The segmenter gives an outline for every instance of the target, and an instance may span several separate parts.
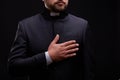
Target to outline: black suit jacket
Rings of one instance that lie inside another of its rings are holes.
[[[11,53],[9,58],[8,63],[9,72],[15,75],[28,76],[30,80],[93,80],[93,64],[92,60],[93,56],[93,50],[92,50],[90,45],[89,44],[89,40],[91,37],[87,34],[89,31],[88,26],[88,22],[85,20],[81,18],[79,18],[70,14],[66,15],[64,18],[56,19],[52,19],[50,18],[46,19],[44,15],[39,14],[37,15],[36,15],[21,21],[19,24],[15,39],[15,40],[11,49]],[[58,34],[60,35],[60,39],[58,43],[60,43],[71,40],[76,40],[80,45],[79,49],[80,49],[75,57],[72,57],[62,61],[55,63],[54,62],[48,66],[46,64],[45,51],[47,51],[49,45],[54,38],[56,34]]]

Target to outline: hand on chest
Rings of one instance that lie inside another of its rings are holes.
[[[45,26],[39,26],[40,29],[37,28],[37,31],[32,33],[36,35],[34,37],[33,35],[30,41],[30,44],[33,50],[38,51],[46,51],[49,45],[56,35],[57,34],[59,34],[60,37],[58,43],[62,43],[70,40],[76,40],[76,42],[80,44],[82,40],[83,34],[82,36],[83,32],[79,25],[75,24],[70,24],[62,22],[56,22],[52,23],[48,23],[43,25]],[[39,36],[38,34],[39,31]]]

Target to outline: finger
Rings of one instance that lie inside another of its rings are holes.
[[[68,50],[65,52],[66,54],[73,53],[79,50],[79,48],[76,48]]]
[[[72,53],[65,56],[67,58],[71,57],[76,56],[76,53]]]
[[[56,44],[58,42],[59,38],[59,34],[58,33],[54,39],[53,39],[52,43]]]
[[[75,48],[79,46],[79,44],[75,43],[77,44],[73,44],[66,46],[65,50],[66,49],[67,50]]]
[[[66,46],[76,43],[76,41],[75,40],[71,40],[63,43],[61,43],[62,46]]]

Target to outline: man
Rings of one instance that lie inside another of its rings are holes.
[[[85,19],[79,18],[73,15],[69,14],[65,11],[68,5],[68,0],[43,0],[43,1],[45,5],[45,9],[43,13],[39,14],[36,15],[26,19],[19,22],[18,31],[17,29],[16,37],[11,50],[11,54],[8,61],[9,66],[9,72],[16,75],[26,76],[30,76],[29,77],[30,80],[93,80],[93,75],[92,68],[93,70],[92,56],[91,54],[92,50],[88,44],[88,37],[87,33],[88,27],[88,23]]]

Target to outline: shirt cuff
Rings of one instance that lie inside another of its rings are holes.
[[[52,62],[52,60],[47,50],[45,53],[45,54],[47,65],[51,64]]]

